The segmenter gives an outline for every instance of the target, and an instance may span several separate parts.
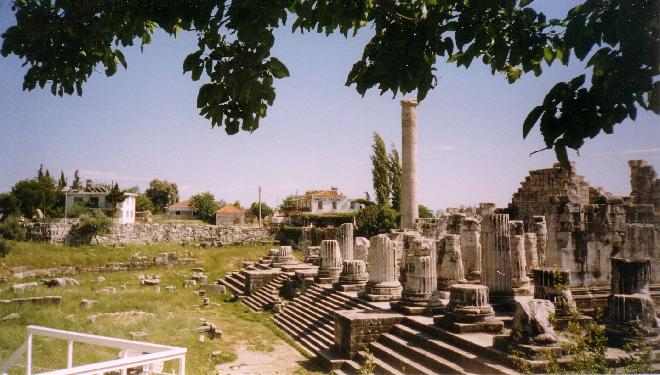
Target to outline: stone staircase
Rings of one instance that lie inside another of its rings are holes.
[[[484,351],[478,346],[471,346],[462,341],[456,340],[453,335],[442,334],[444,331],[412,319],[406,318],[400,324],[396,324],[388,333],[383,334],[378,341],[370,343],[369,350],[377,374],[487,374],[518,374],[494,357],[500,357],[495,353]],[[360,351],[354,360],[344,362],[339,369],[334,370],[335,374],[341,375],[348,374],[358,374],[362,364],[369,355],[366,351]]]
[[[272,317],[274,323],[300,344],[310,356],[317,356],[320,352],[329,348],[334,345],[334,311],[339,310],[364,309],[369,310],[377,307],[348,294],[314,284],[303,293],[284,306],[283,310]]]
[[[284,282],[293,275],[282,272],[277,275],[274,279],[255,292],[240,301],[252,310],[256,312],[261,312],[268,306],[280,302],[279,293]]]
[[[233,271],[228,273],[222,278],[217,280],[217,284],[223,285],[233,294],[238,297],[244,296],[245,284],[245,276],[239,271]]]

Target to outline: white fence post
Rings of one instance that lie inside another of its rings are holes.
[[[27,344],[26,374],[28,375],[32,375],[32,345],[33,335],[30,331],[30,333],[28,333]]]
[[[67,353],[67,368],[72,368],[73,366],[73,349],[74,341],[72,340],[68,340]]]
[[[185,356],[181,356],[179,360],[179,375],[185,375],[185,366],[186,368],[185,360]]]

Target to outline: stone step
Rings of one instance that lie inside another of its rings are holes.
[[[309,295],[315,297],[316,300],[322,301],[328,305],[331,305],[334,310],[342,310],[361,309],[364,307],[357,302],[356,302],[349,299],[344,296],[338,295],[337,296],[338,292],[330,289],[322,292],[318,292],[317,290],[311,290]]]
[[[290,303],[287,308],[291,305],[295,306],[299,306],[305,308],[308,313],[313,316],[317,319],[327,319],[332,321],[334,317],[334,310],[322,305],[319,301],[314,301],[308,299],[304,296],[299,297],[300,302],[307,302],[305,303]]]
[[[369,347],[372,352],[374,357],[390,365],[391,367],[396,369],[405,374],[423,374],[432,375],[438,373],[457,374],[453,371],[449,372],[437,372],[427,367],[420,363],[418,363],[416,358],[411,358],[402,354],[402,353],[380,342],[370,342]],[[399,346],[395,349],[401,349]]]
[[[314,326],[317,330],[316,332],[327,340],[329,345],[334,344],[334,321],[331,319],[316,319],[307,315],[304,311],[294,306],[287,306],[282,315],[284,317],[288,317],[297,322],[303,324],[303,323],[308,327]]]
[[[309,334],[315,337],[327,347],[334,345],[334,327],[333,323],[326,323],[328,322],[310,320],[300,315],[299,312],[291,310],[280,315],[281,318],[287,320],[294,326],[299,327],[301,332],[309,332]]]
[[[232,291],[234,295],[241,296],[244,294],[244,289],[240,286],[236,286],[235,283],[227,279],[220,279],[219,281],[218,279],[218,284],[223,285]]]
[[[402,323],[393,327],[393,332],[397,332],[397,334],[414,336],[426,345],[428,350],[454,362],[463,363],[467,363],[466,367],[468,371],[476,373],[495,374],[517,374],[517,372],[512,370],[508,361],[508,354],[492,348],[485,349],[477,344],[465,339],[458,339],[451,334],[439,328],[432,325],[426,325],[411,319],[405,319]]]
[[[236,279],[240,281],[241,283],[245,283],[245,279],[246,279],[244,274],[240,271],[236,271],[232,273],[232,276]]]
[[[318,348],[304,337],[300,337],[299,333],[290,327],[286,321],[282,321],[277,318],[277,316],[270,317],[277,327],[284,331],[292,338],[297,342],[309,357],[313,357],[317,355],[322,349]]]
[[[405,373],[400,371],[386,362],[372,354],[372,360],[375,366],[375,370],[374,373],[380,375],[384,374],[385,375],[406,375]],[[368,357],[367,353],[363,351],[359,351],[357,354],[358,359],[361,363]]]
[[[416,342],[407,340],[389,333],[384,333],[381,337],[378,342],[392,350],[409,359],[411,363],[416,363],[436,373],[451,374],[463,374],[467,373],[464,368],[455,364],[443,357],[423,348]]]
[[[316,356],[322,350],[327,349],[331,346],[326,343],[320,342],[317,338],[309,333],[313,332],[309,330],[296,325],[290,321],[282,318],[278,315],[274,315],[273,319],[278,326],[284,330],[295,340],[302,346],[309,350],[312,356]]]
[[[253,301],[252,301],[247,298],[243,299],[242,298],[241,302],[253,311],[256,312],[262,312],[263,310],[263,308],[258,304]]]

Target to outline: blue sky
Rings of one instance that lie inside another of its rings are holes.
[[[229,136],[221,129],[211,129],[208,121],[198,115],[195,102],[199,83],[182,74],[182,61],[194,48],[195,34],[183,34],[176,40],[160,32],[142,54],[138,46],[125,50],[128,68],[107,79],[102,73],[94,75],[85,87],[83,97],[53,97],[49,90],[21,91],[24,71],[16,57],[0,58],[0,191],[7,191],[19,179],[33,177],[41,162],[57,176],[62,169],[69,176],[78,168],[83,176],[101,182],[118,181],[122,186],[139,185],[144,188],[153,177],[177,182],[182,198],[209,190],[219,199],[249,203],[257,199],[257,186],[263,186],[263,199],[272,205],[291,192],[337,186],[348,196],[363,196],[365,191],[372,191],[369,157],[373,131],[378,131],[388,144],[400,145],[400,97],[380,96],[375,90],[362,97],[351,87],[344,86],[345,78],[369,37],[369,29],[352,39],[314,34],[291,34],[289,25],[278,31],[274,54],[288,66],[292,77],[276,81],[277,99],[256,133]],[[467,70],[444,63],[438,64],[439,84],[418,108],[418,194],[420,202],[434,209],[491,200],[504,207],[530,169],[550,167],[555,160],[553,151],[528,156],[530,152],[544,147],[537,129],[523,141],[521,124],[529,110],[541,102],[546,93],[557,81],[570,79],[583,71],[584,64],[577,62],[567,68],[553,64],[539,79],[530,74],[511,86],[502,75],[492,76],[487,68],[477,62]],[[660,169],[660,116],[640,112],[637,121],[616,126],[613,135],[602,135],[587,142],[578,155],[571,153],[579,172],[595,185],[620,195],[630,193],[628,159],[646,159]],[[538,1],[534,3],[552,17],[562,15],[572,2]],[[8,0],[0,0],[0,31],[14,23]]]

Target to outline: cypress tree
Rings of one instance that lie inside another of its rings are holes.
[[[373,186],[376,196],[376,201],[379,206],[389,206],[390,191],[391,191],[389,179],[389,162],[385,143],[378,133],[374,132],[373,138],[375,143],[372,146],[373,153],[371,157],[372,165],[372,176]]]

